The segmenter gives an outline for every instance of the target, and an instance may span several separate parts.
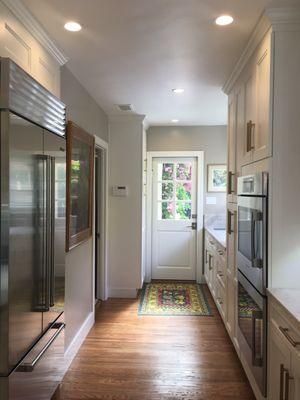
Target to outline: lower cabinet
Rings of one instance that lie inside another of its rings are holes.
[[[227,309],[226,294],[226,249],[220,244],[205,230],[205,278],[211,293],[217,306],[220,313],[225,323],[226,323],[226,315]]]
[[[282,314],[279,306],[271,301],[269,307],[269,341],[268,352],[269,356],[268,363],[269,368],[268,379],[268,400],[300,400],[300,348],[299,344],[300,336],[299,330],[293,326],[291,322],[285,319],[286,313],[282,308]]]

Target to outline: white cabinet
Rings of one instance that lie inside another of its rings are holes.
[[[229,98],[229,116],[231,104],[230,97],[234,97],[236,109],[236,156],[232,159],[236,164],[236,168],[237,172],[241,170],[241,167],[248,164],[270,156],[271,154],[271,132],[272,132],[270,99],[272,90],[271,83],[271,30],[266,35],[257,49],[253,54],[243,71]],[[232,161],[229,158],[228,162],[229,166]]]
[[[271,155],[271,131],[272,127],[271,123],[270,108],[271,78],[271,33],[269,32],[263,41],[256,55],[256,61],[255,65],[256,71],[256,113],[253,142],[251,142],[251,146],[253,146],[253,161],[257,161]]]
[[[59,97],[60,93],[60,65],[64,62],[60,62],[43,46],[33,36],[25,27],[17,17],[0,1],[0,57],[9,57],[42,85],[55,95]],[[54,47],[51,48],[54,52]]]
[[[227,164],[228,173],[227,186],[227,198],[228,202],[232,202],[236,201],[236,98],[234,94],[229,97],[228,115],[227,138],[228,161]]]
[[[236,246],[237,224],[237,205],[233,203],[227,203],[227,252],[226,285],[226,297],[227,301],[226,324],[227,329],[236,347],[238,347],[238,343],[236,338],[237,326],[237,282],[236,275],[237,277],[236,254]]]
[[[271,300],[269,306],[269,331],[268,354],[269,354],[268,363],[269,370],[268,377],[268,400],[300,400],[300,334],[299,329],[288,315],[286,310],[273,300]]]
[[[226,322],[227,302],[226,295],[226,250],[221,244],[216,241],[212,235],[205,231],[205,252],[204,256],[205,260],[205,269],[204,267],[205,278],[213,298],[224,321],[225,324]]]
[[[269,353],[269,395],[268,400],[284,400],[284,388],[289,389],[290,381],[285,378],[287,378],[286,374],[289,373],[291,366],[290,352],[287,345],[279,335],[276,328],[272,324],[270,328]]]

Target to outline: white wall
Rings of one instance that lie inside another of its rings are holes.
[[[66,256],[66,292],[65,304],[66,340],[65,344],[67,349],[70,344],[84,323],[87,317],[93,312],[94,302],[93,271],[93,241],[91,237],[90,239],[71,250]],[[108,123],[107,116],[88,93],[76,79],[65,65],[61,70],[61,99],[67,106],[67,117],[91,134],[95,134],[107,141],[108,133]]]
[[[109,255],[108,260],[109,266],[108,279],[109,293],[109,297],[136,297],[136,289],[141,287],[142,283],[142,192],[143,154],[143,122],[144,116],[118,116],[120,117],[111,118],[109,124],[110,162],[109,183],[110,187],[109,208],[109,233],[108,231]],[[129,193],[128,197],[113,197],[111,191],[112,185],[124,185],[128,186]]]
[[[204,214],[213,214],[220,213],[225,214],[226,210],[226,193],[206,193],[207,185],[207,164],[227,164],[227,126],[180,126],[176,127],[168,126],[157,126],[150,127],[147,131],[147,151],[204,151],[204,161],[205,169],[204,173],[205,185],[205,196],[214,197],[216,200],[216,205],[208,205],[204,201]]]

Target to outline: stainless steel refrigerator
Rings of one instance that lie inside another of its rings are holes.
[[[64,366],[64,326],[65,258],[65,208],[66,186],[66,147],[65,134],[66,118],[65,105],[9,59],[1,58],[0,63],[0,152],[0,200],[1,204],[0,215],[0,400],[49,399],[62,377]]]

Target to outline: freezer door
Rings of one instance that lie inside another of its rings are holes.
[[[61,381],[65,372],[64,353],[64,324],[62,315],[45,333],[42,337],[11,374],[6,378],[0,378],[0,390],[1,400],[50,400],[57,387]]]
[[[43,316],[43,330],[46,330],[58,317],[64,310],[65,286],[65,226],[66,222],[65,218],[66,196],[66,140],[54,134],[44,130],[44,154],[47,159],[47,179],[48,195],[47,206],[48,210],[47,215],[47,259],[49,274],[49,309],[44,311]]]
[[[2,239],[7,234],[8,242],[8,256],[7,303],[1,309],[2,316],[7,315],[6,321],[1,317],[1,349],[8,349],[8,353],[0,351],[0,375],[7,374],[13,368],[36,341],[42,333],[42,309],[44,305],[43,291],[44,279],[43,242],[44,222],[43,173],[44,169],[43,150],[43,132],[41,128],[11,113],[7,114],[7,130],[1,130],[1,145],[4,144],[9,155],[7,159],[7,168],[2,164],[2,176],[4,180],[9,176],[7,189],[9,194],[8,199],[8,224],[2,224],[3,218],[3,199],[1,199],[1,231]],[[1,280],[3,276],[4,261],[1,253]],[[7,134],[7,142],[2,138]]]

